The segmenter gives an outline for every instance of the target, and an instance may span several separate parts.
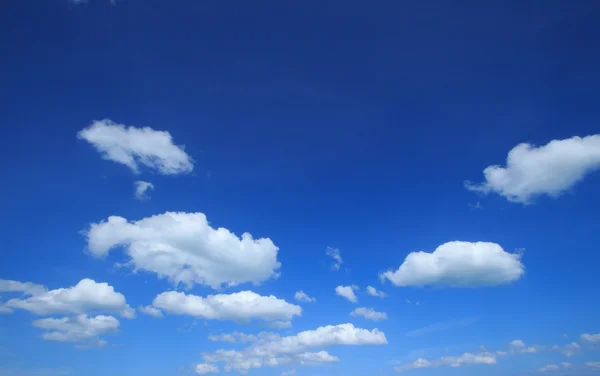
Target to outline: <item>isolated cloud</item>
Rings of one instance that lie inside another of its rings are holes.
[[[305,292],[301,290],[295,293],[295,298],[297,301],[308,302],[314,302],[317,300],[314,298],[312,298],[305,293]]]
[[[590,343],[600,343],[600,333],[596,333],[598,334],[583,334],[580,336],[581,340]]]
[[[497,165],[489,166],[484,169],[485,182],[480,184],[464,183],[468,190],[486,193],[497,193],[512,202],[529,203],[537,196],[546,195],[553,197],[557,197],[584,179],[586,175],[600,168],[600,135],[592,135],[585,137],[574,137],[562,140],[554,140],[543,146],[538,147],[525,143],[519,144],[508,153],[506,168]]]
[[[92,224],[87,232],[88,246],[92,254],[99,257],[107,255],[111,249],[121,247],[130,258],[128,264],[135,270],[150,271],[177,284],[183,283],[190,287],[195,283],[206,285],[217,288],[224,284],[231,286],[247,282],[257,284],[277,275],[280,264],[277,260],[278,248],[269,238],[254,239],[251,234],[245,233],[239,238],[227,229],[211,227],[204,213],[167,212],[136,221],[128,222],[124,217],[112,216],[105,221]]]
[[[141,201],[149,199],[148,191],[153,190],[154,190],[154,186],[152,183],[143,181],[136,181],[135,183],[134,181],[135,189],[135,197],[136,199]]]
[[[129,306],[126,302],[125,296],[120,293],[115,292],[114,288],[106,283],[98,283],[90,279],[83,279],[76,285],[71,287],[52,290],[23,299],[11,299],[4,304],[8,307],[15,309],[23,309],[39,315],[64,314],[79,314],[102,311],[116,313],[127,319],[135,318],[135,310]]]
[[[33,326],[46,330],[42,336],[43,340],[65,342],[73,342],[80,343],[87,346],[102,346],[107,343],[103,340],[99,339],[99,336],[116,332],[119,327],[119,321],[115,318],[111,316],[98,316],[89,318],[84,313],[73,317],[55,318],[46,318],[33,321]]]
[[[588,367],[595,370],[600,370],[600,362],[594,362],[590,361],[585,363],[586,367]]]
[[[387,296],[384,292],[376,290],[374,287],[370,286],[367,287],[367,292],[369,295],[382,298]]]
[[[558,365],[554,364],[548,364],[538,369],[539,372],[548,372],[557,371],[561,368]]]
[[[520,354],[531,353],[536,353],[540,351],[542,347],[538,346],[526,346],[524,342],[521,340],[514,340],[509,343],[509,345],[511,352]]]
[[[235,370],[245,372],[253,368],[259,368],[265,366],[277,366],[294,363],[304,365],[316,365],[340,361],[337,357],[331,355],[325,351],[311,352],[312,349],[340,345],[360,346],[365,345],[379,345],[388,344],[384,333],[376,329],[371,330],[356,328],[351,324],[340,324],[342,325],[320,327],[314,330],[304,331],[292,336],[281,337],[277,335],[265,336],[254,341],[252,345],[240,351],[234,350],[220,350],[210,353],[203,353],[203,359],[205,363],[212,363],[223,362],[225,371]]]
[[[19,292],[25,295],[37,295],[45,293],[48,290],[42,285],[29,282],[22,282],[11,280],[6,280],[0,279],[0,292]]]
[[[471,324],[477,321],[479,317],[470,317],[456,320],[451,320],[435,323],[406,333],[406,336],[410,337],[424,335],[446,330],[459,327],[463,327]]]
[[[331,257],[334,261],[331,266],[332,270],[339,270],[343,261],[340,255],[340,253],[339,249],[330,247],[327,247],[326,251],[326,255]]]
[[[296,370],[294,369],[290,369],[290,370],[282,372],[280,375],[281,376],[294,376],[296,374]]]
[[[347,299],[351,302],[355,303],[359,300],[358,299],[353,291],[358,290],[358,286],[354,285],[350,285],[352,286],[337,286],[335,289],[336,294],[343,297]]]
[[[219,371],[218,367],[212,364],[197,364],[195,368],[195,373],[198,374],[204,375],[205,374],[214,373],[218,373]]]
[[[160,318],[164,317],[162,311],[154,307],[147,305],[149,306],[142,306],[138,307],[138,310],[143,313],[152,316],[156,318]]]
[[[93,122],[89,127],[82,130],[77,134],[78,138],[90,142],[104,159],[110,160],[127,166],[135,173],[139,173],[139,167],[142,165],[161,174],[168,175],[190,173],[193,169],[193,160],[184,150],[182,146],[175,145],[169,132],[165,131],[156,131],[150,127],[139,128],[118,124],[110,120],[107,119]]]
[[[439,246],[433,253],[421,252],[413,252],[408,255],[402,265],[395,271],[390,271],[380,274],[382,280],[387,279],[397,286],[412,286],[443,285],[455,287],[468,287],[491,286],[509,283],[518,280],[525,272],[524,265],[520,262],[521,255],[505,252],[499,244],[487,242],[474,242],[452,241]]]
[[[400,372],[405,372],[414,369],[433,368],[449,366],[450,367],[459,367],[465,365],[492,365],[496,364],[496,358],[495,354],[486,351],[478,353],[465,353],[459,356],[446,356],[433,360],[429,360],[422,358],[420,358],[411,363],[394,367],[395,371]]]
[[[573,342],[564,346],[563,350],[562,350],[564,354],[568,357],[574,356],[580,349],[581,347],[577,342]]]
[[[362,307],[358,308],[357,308],[351,312],[351,316],[360,316],[365,318],[366,319],[376,321],[387,320],[387,314],[384,312],[378,312],[371,308]]]
[[[262,296],[250,291],[245,291],[229,294],[210,295],[205,298],[194,295],[187,295],[182,292],[170,291],[158,295],[153,302],[153,306],[165,312],[178,315],[190,315],[198,318],[220,320],[231,320],[245,322],[255,319],[266,321],[273,321],[280,320],[289,321],[295,316],[300,316],[302,310],[300,306],[294,305],[273,296]]]

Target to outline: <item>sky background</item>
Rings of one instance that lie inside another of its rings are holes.
[[[173,289],[200,296],[249,290],[261,295],[273,295],[303,308],[291,327],[275,331],[283,335],[344,323],[385,332],[387,346],[335,346],[325,349],[341,361],[323,366],[288,365],[250,370],[250,375],[277,375],[294,368],[297,375],[395,375],[394,367],[422,358],[434,359],[487,349],[508,351],[510,342],[518,338],[528,345],[563,346],[579,339],[582,333],[600,333],[599,313],[600,174],[592,171],[558,197],[542,195],[526,206],[497,195],[465,190],[464,181],[482,182],[487,165],[505,165],[508,152],[522,142],[542,147],[550,141],[599,134],[600,4],[584,1],[472,1],[374,2],[359,1],[251,2],[132,0],[74,2],[67,0],[7,0],[0,5],[0,170],[4,179],[0,187],[0,279],[42,284],[51,289],[73,286],[85,278],[107,283],[125,296],[131,308],[151,304],[156,295]],[[120,327],[103,348],[79,349],[76,344],[42,340],[40,329],[31,325],[40,316],[20,309],[0,317],[0,375],[172,375],[191,372],[203,352],[242,347],[207,339],[213,333],[274,331],[255,321],[247,324],[166,314],[162,320],[138,312],[135,320],[120,319]],[[279,248],[280,278],[215,290],[199,283],[188,289],[152,274],[114,266],[127,258],[118,250],[102,260],[91,256],[84,231],[112,215],[138,220],[168,211],[205,213],[211,225],[272,240]],[[401,287],[380,280],[379,273],[399,267],[411,251],[433,252],[438,246],[454,240],[495,242],[508,252],[521,251],[525,272],[517,281],[496,286],[457,288],[445,286]],[[143,167],[137,175],[124,165],[103,159],[90,143],[77,137],[78,132],[100,119],[168,132],[195,162],[191,174],[164,175]],[[584,346],[571,358],[557,350],[498,357],[497,364],[409,370],[415,375],[525,375],[547,364],[572,363],[558,374],[587,374],[586,362],[600,361],[597,348]],[[360,306],[387,313],[388,319],[376,322],[348,315]],[[135,200],[133,183],[139,179],[154,184],[149,200]],[[334,293],[339,285],[358,285],[356,305]],[[343,261],[340,271],[332,270],[326,247],[338,248]],[[299,304],[293,296],[301,289],[317,301]],[[384,299],[367,295],[369,285],[388,294]],[[19,296],[1,291],[2,301]]]

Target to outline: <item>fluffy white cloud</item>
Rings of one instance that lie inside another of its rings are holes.
[[[326,255],[331,257],[334,261],[331,266],[332,269],[336,271],[340,269],[341,265],[343,262],[342,258],[341,258],[339,249],[330,247],[327,247],[326,251]]]
[[[580,336],[581,340],[586,342],[593,343],[600,343],[600,333],[596,333],[598,334],[583,334]]]
[[[195,368],[195,373],[203,375],[204,374],[214,373],[218,373],[219,371],[218,367],[212,364],[208,364],[204,363],[206,364],[197,364]]]
[[[252,345],[240,351],[230,350],[217,350],[216,352],[203,354],[204,363],[214,363],[221,362],[225,363],[224,371],[237,370],[244,373],[253,368],[259,368],[265,366],[275,366],[293,363],[305,365],[315,365],[340,361],[337,357],[331,355],[324,351],[310,352],[311,349],[339,345],[379,345],[388,344],[385,334],[377,329],[369,330],[356,328],[351,324],[340,324],[342,325],[320,327],[315,330],[304,331],[293,336],[281,337],[277,335],[264,336],[254,341]]]
[[[361,316],[365,318],[366,319],[376,321],[387,320],[387,314],[384,312],[378,312],[371,308],[362,307],[358,308],[357,308],[350,313],[353,316]]]
[[[194,295],[187,295],[182,292],[170,291],[158,295],[153,302],[153,306],[166,312],[179,315],[188,315],[203,319],[230,320],[245,322],[255,319],[270,321],[282,320],[289,321],[295,316],[300,316],[302,311],[301,307],[287,302],[274,296],[262,296],[250,291],[245,291],[229,294],[210,295],[205,298]]]
[[[136,181],[135,183],[134,181],[135,191],[135,197],[136,199],[141,201],[149,199],[148,191],[154,190],[154,186],[152,183],[144,181]]]
[[[509,151],[505,167],[494,165],[484,169],[485,182],[480,184],[464,183],[469,190],[487,193],[493,192],[505,197],[511,202],[528,203],[537,196],[546,195],[556,198],[582,180],[588,174],[600,168],[600,135],[592,135],[585,137],[574,137],[562,140],[554,140],[543,146],[538,147],[525,143],[519,144]]]
[[[143,313],[152,316],[156,318],[162,318],[163,316],[163,312],[158,309],[154,307],[147,305],[149,306],[142,306],[138,307],[138,310]]]
[[[442,285],[460,287],[493,286],[512,282],[518,280],[526,271],[520,260],[522,255],[505,252],[499,244],[488,242],[474,242],[452,241],[439,246],[433,253],[421,252],[413,252],[408,255],[402,265],[395,271],[387,271],[380,275],[382,280],[389,279],[395,286],[413,286]]]
[[[25,295],[37,295],[45,293],[48,290],[42,285],[29,282],[22,282],[11,280],[6,280],[0,279],[0,292],[19,292]]]
[[[431,361],[426,359],[420,358],[411,363],[394,367],[395,371],[400,372],[405,372],[412,369],[433,368],[449,366],[450,367],[459,367],[463,365],[492,365],[496,364],[496,358],[494,354],[489,352],[484,351],[479,353],[465,353],[459,356],[447,356]]]
[[[125,298],[121,293],[115,292],[114,288],[106,283],[98,283],[90,279],[83,279],[75,286],[46,291],[24,299],[11,299],[5,303],[6,307],[17,309],[23,309],[39,315],[62,314],[80,314],[99,311],[116,313],[125,318],[135,318],[135,310],[128,305]]]
[[[120,163],[130,168],[133,172],[138,173],[141,164],[164,175],[190,173],[193,169],[193,159],[184,151],[183,147],[175,145],[169,132],[165,131],[156,131],[150,127],[138,128],[115,123],[110,120],[94,121],[89,127],[78,132],[78,137],[92,144],[104,159]]]
[[[90,346],[102,346],[107,343],[98,336],[116,332],[119,327],[119,321],[115,318],[111,316],[103,316],[89,317],[85,314],[81,314],[73,317],[57,318],[46,318],[33,321],[33,326],[46,330],[42,337],[43,339],[51,341],[68,342],[75,342]]]
[[[251,234],[245,233],[239,238],[227,228],[212,228],[203,213],[168,212],[128,223],[124,217],[112,216],[105,221],[91,225],[87,233],[89,251],[96,256],[105,256],[113,248],[122,247],[130,259],[128,264],[136,270],[143,270],[153,272],[176,283],[183,283],[190,287],[195,283],[207,285],[218,289],[223,283],[231,286],[247,282],[257,284],[273,277],[277,277],[280,264],[277,259],[278,247],[268,238],[254,239]]]
[[[370,286],[367,287],[367,292],[369,295],[382,298],[387,296],[384,292],[376,290],[374,287]]]
[[[347,299],[351,302],[355,303],[359,300],[358,299],[353,291],[358,290],[358,286],[354,285],[350,285],[352,286],[337,286],[335,289],[336,294]]]
[[[301,290],[295,293],[295,298],[297,301],[308,302],[314,302],[317,300],[307,295],[304,291]]]

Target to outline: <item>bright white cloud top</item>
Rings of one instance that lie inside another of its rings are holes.
[[[88,346],[104,346],[107,342],[98,338],[101,335],[113,333],[117,331],[120,324],[118,320],[111,316],[103,316],[89,317],[84,314],[80,314],[73,317],[55,318],[46,318],[33,321],[33,326],[46,330],[42,335],[43,340],[65,342],[76,342]]]
[[[358,317],[358,316],[363,317],[368,320],[376,321],[387,320],[387,314],[384,312],[378,312],[371,308],[362,307],[358,308],[357,308],[350,313],[352,317],[353,316]]]
[[[224,284],[232,286],[248,282],[258,284],[270,278],[277,277],[280,264],[277,259],[278,247],[268,238],[254,239],[251,234],[245,233],[239,238],[227,228],[212,228],[203,213],[168,212],[128,223],[124,217],[112,216],[105,221],[92,224],[87,232],[88,246],[92,254],[99,257],[107,255],[112,249],[122,248],[129,258],[128,264],[135,270],[142,270],[155,273],[160,277],[167,278],[176,284],[183,283],[190,287],[195,284],[207,285],[217,289]]]
[[[210,353],[203,353],[204,364],[225,363],[224,370],[228,372],[232,370],[236,370],[245,373],[251,369],[266,366],[273,367],[288,364],[315,365],[340,361],[337,357],[331,355],[325,351],[311,352],[314,348],[324,348],[339,345],[361,346],[366,345],[383,345],[388,343],[384,333],[377,329],[371,330],[356,328],[351,324],[343,324],[339,325],[320,327],[314,330],[304,331],[292,336],[283,337],[270,335],[256,341],[250,346],[241,350],[220,350]]]
[[[304,292],[304,291],[301,290],[295,293],[295,300],[303,302],[316,302],[316,299],[311,297]]]
[[[287,302],[274,296],[262,296],[250,291],[245,291],[229,294],[208,295],[206,298],[174,291],[170,291],[158,295],[153,302],[153,306],[167,313],[178,315],[187,315],[205,319],[218,320],[229,320],[245,322],[255,319],[266,321],[290,321],[296,316],[300,316],[302,312],[301,307]]]
[[[193,169],[193,160],[184,150],[182,146],[175,145],[169,131],[157,131],[149,127],[139,128],[116,123],[108,119],[94,121],[89,127],[78,132],[77,136],[93,145],[96,150],[101,154],[104,159],[113,161],[127,166],[135,173],[140,173],[140,164],[163,175],[183,174],[190,173]]]
[[[517,253],[509,253],[503,250],[501,246],[495,243],[487,242],[474,242],[452,241],[439,246],[433,253],[421,252],[413,252],[408,255],[400,267],[395,271],[388,271],[381,274],[382,280],[388,280],[397,286],[416,286],[439,285],[457,287],[471,287],[500,285],[516,281],[526,272],[521,260],[521,255]]]
[[[519,144],[509,151],[505,167],[494,165],[484,169],[485,182],[479,184],[465,183],[467,189],[484,193],[497,193],[512,202],[528,204],[537,196],[546,195],[553,197],[559,196],[584,179],[586,175],[600,169],[600,134],[583,137],[574,137],[562,140],[554,140],[543,146],[537,147],[527,143]]]
[[[148,194],[148,192],[154,190],[154,186],[152,183],[144,181],[137,181],[135,182],[134,183],[135,189],[135,193],[134,197],[138,200],[142,201],[147,200],[150,198]]]
[[[348,286],[344,286],[340,285],[335,288],[335,291],[336,295],[343,297],[347,299],[351,302],[356,303],[358,300],[357,296],[356,296],[354,291],[358,290],[358,286],[354,285]]]
[[[135,310],[128,305],[124,295],[115,291],[113,287],[106,283],[99,283],[89,279],[83,279],[75,286],[46,291],[36,294],[24,299],[16,298],[6,301],[5,306],[12,309],[23,309],[38,315],[67,314],[82,314],[92,312],[110,312],[118,314],[125,318],[131,319],[135,317]]]

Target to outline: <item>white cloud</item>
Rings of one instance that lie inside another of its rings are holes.
[[[578,343],[574,342],[571,343],[564,346],[563,353],[568,357],[570,357],[574,355],[580,350],[580,346]]]
[[[295,293],[295,298],[297,301],[308,302],[316,302],[316,299],[311,297],[307,295],[304,291],[301,290]]]
[[[195,283],[207,285],[217,289],[224,284],[231,286],[247,282],[258,284],[277,275],[280,264],[277,260],[278,249],[269,238],[254,239],[251,234],[245,233],[239,238],[227,229],[222,227],[216,229],[210,226],[204,213],[168,212],[129,223],[124,217],[112,216],[105,221],[91,225],[87,234],[89,250],[98,257],[107,255],[112,248],[122,247],[130,259],[128,263],[133,269],[154,272],[160,277],[165,277],[177,284],[183,283],[190,287]]]
[[[554,140],[543,146],[538,147],[525,143],[519,144],[509,151],[506,162],[506,167],[495,165],[489,166],[484,169],[485,182],[480,184],[464,183],[468,190],[486,193],[497,193],[512,202],[529,203],[536,197],[542,195],[557,197],[584,179],[586,175],[600,168],[600,135],[592,135],[585,137],[574,137],[562,140]]]
[[[600,362],[590,362],[592,361],[584,363],[586,366],[595,370],[600,370]]]
[[[560,368],[558,365],[554,364],[549,364],[539,368],[538,372],[547,372],[556,371],[560,369]]]
[[[148,191],[153,190],[154,190],[154,186],[152,183],[144,181],[136,181],[135,183],[134,181],[135,189],[135,198],[138,200],[143,201],[149,199]]]
[[[250,334],[241,333],[236,331],[237,332],[229,333],[213,334],[209,335],[208,339],[215,342],[219,341],[223,342],[236,343],[251,343],[260,340],[270,340],[279,339],[280,335],[276,333],[266,332],[262,332],[256,335]]]
[[[384,292],[376,290],[374,287],[370,286],[367,287],[367,292],[369,295],[382,298],[387,296]]]
[[[42,285],[29,282],[22,282],[11,280],[6,280],[0,279],[0,292],[19,292],[25,295],[37,295],[45,293],[48,290]]]
[[[190,173],[193,169],[193,159],[184,151],[183,147],[175,145],[169,132],[165,131],[156,131],[148,127],[138,128],[115,123],[110,120],[94,121],[89,127],[78,132],[78,138],[85,140],[92,144],[104,159],[113,161],[129,167],[135,173],[139,173],[140,164],[165,175]]]
[[[116,332],[119,327],[119,321],[115,318],[111,316],[98,316],[89,318],[84,313],[73,317],[57,318],[46,318],[33,321],[33,326],[46,330],[43,334],[42,338],[49,341],[70,342],[76,342],[88,346],[102,346],[107,343],[98,336]]]
[[[237,370],[244,373],[253,368],[259,368],[265,366],[276,366],[294,363],[305,365],[315,365],[340,361],[337,357],[331,355],[325,351],[310,352],[311,349],[340,345],[360,346],[365,345],[379,345],[388,344],[385,334],[377,329],[369,330],[356,328],[351,324],[340,324],[342,325],[320,327],[315,330],[304,331],[292,336],[282,337],[275,335],[266,336],[257,340],[250,346],[240,351],[230,350],[220,350],[210,353],[203,353],[203,359],[205,363],[214,363],[221,362],[225,363],[224,371]]]
[[[149,306],[142,306],[138,307],[138,310],[143,313],[152,316],[156,318],[160,318],[164,317],[161,311],[158,309],[154,307],[147,305]]]
[[[366,319],[376,321],[387,320],[387,314],[384,312],[378,312],[371,308],[362,307],[358,308],[357,308],[351,312],[351,316],[356,316],[354,317],[360,316],[364,317]]]
[[[340,269],[341,265],[343,262],[342,258],[341,258],[339,249],[330,247],[327,247],[326,251],[326,255],[332,257],[334,261],[331,266],[332,269],[336,271]]]
[[[451,329],[451,328],[462,327],[469,325],[477,321],[479,317],[469,317],[466,318],[435,323],[406,333],[406,336],[418,336]]]
[[[420,358],[411,363],[405,365],[401,365],[394,368],[396,372],[405,372],[412,369],[433,368],[449,366],[450,367],[459,367],[463,365],[492,365],[496,364],[496,358],[494,354],[489,352],[484,351],[479,353],[465,353],[459,356],[447,356],[431,361],[426,359]]]
[[[359,300],[358,299],[353,291],[358,290],[358,286],[354,285],[350,285],[352,286],[337,286],[335,289],[336,294],[347,299],[351,302],[355,303]]]
[[[600,333],[596,333],[598,334],[582,334],[580,337],[582,341],[592,343],[600,343]]]
[[[195,373],[203,375],[204,374],[214,373],[218,373],[219,371],[218,367],[217,367],[212,364],[208,364],[204,363],[206,364],[197,364],[195,368]]]
[[[282,372],[280,375],[281,376],[294,376],[296,374],[296,370],[294,369],[290,369],[290,370]]]
[[[443,285],[457,287],[493,286],[512,282],[518,280],[525,272],[524,265],[520,262],[521,255],[505,252],[499,244],[487,242],[473,242],[453,241],[439,246],[433,253],[421,252],[413,252],[408,255],[402,265],[395,271],[388,271],[380,275],[382,280],[389,279],[395,286],[412,286]]]
[[[182,292],[170,291],[158,295],[153,302],[153,306],[171,314],[188,315],[203,319],[230,320],[245,322],[255,319],[270,321],[282,320],[289,321],[295,316],[301,316],[301,307],[287,302],[274,296],[262,296],[250,291],[245,291],[229,294],[210,295],[205,298],[194,295],[187,295]]]
[[[125,318],[135,318],[135,310],[129,306],[126,302],[125,296],[120,293],[115,292],[114,288],[106,283],[98,283],[90,279],[83,279],[76,285],[71,287],[52,290],[23,299],[11,299],[4,304],[8,307],[15,309],[23,309],[39,315],[64,314],[80,314],[99,311],[116,313]]]
[[[511,352],[520,354],[531,353],[535,353],[539,352],[542,348],[541,347],[536,345],[532,346],[528,346],[521,340],[514,340],[509,343],[509,345]]]

